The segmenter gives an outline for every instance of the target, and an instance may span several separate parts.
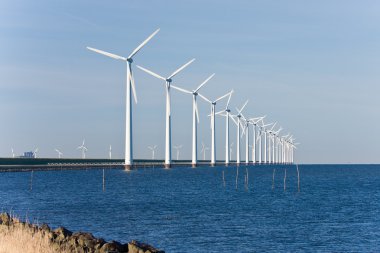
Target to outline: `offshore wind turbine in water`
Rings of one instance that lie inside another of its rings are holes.
[[[197,97],[198,95],[202,96],[197,92],[216,74],[213,74],[209,77],[203,82],[194,90],[190,91],[173,85],[171,87],[184,93],[192,95],[193,117],[193,122],[192,141],[192,166],[196,166],[197,164],[197,125],[199,122],[199,115],[197,103]]]
[[[165,163],[164,163],[166,168],[170,168],[171,166],[171,107],[170,90],[172,82],[172,78],[184,69],[194,61],[196,59],[193,59],[188,62],[176,70],[170,75],[166,78],[147,69],[140,66],[137,66],[138,68],[151,75],[155,77],[164,81],[165,81],[166,101],[166,120],[165,141]]]
[[[137,47],[136,47],[128,57],[125,57],[110,53],[97,49],[90,47],[86,48],[95,52],[112,58],[118,60],[124,61],[126,64],[126,88],[127,92],[126,99],[126,128],[125,151],[125,163],[126,169],[130,169],[133,164],[133,153],[132,126],[133,128],[132,119],[132,111],[131,92],[131,88],[132,90],[135,102],[137,103],[136,89],[132,69],[133,58],[140,50],[146,44],[158,33],[160,29],[158,29],[153,33]]]
[[[216,163],[216,148],[215,129],[215,111],[216,103],[222,99],[228,96],[232,96],[230,95],[234,92],[233,91],[232,89],[230,92],[218,98],[213,101],[210,100],[201,94],[199,94],[199,96],[211,105],[211,114],[208,116],[211,116],[210,126],[211,130],[211,166],[214,166]]]

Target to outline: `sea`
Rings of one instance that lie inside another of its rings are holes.
[[[210,167],[199,167],[195,168],[181,167],[168,169],[158,168],[149,168],[127,171],[120,169],[102,169],[14,172],[0,173],[0,210],[4,211],[38,224],[46,223],[53,228],[63,226],[72,231],[85,231],[108,240],[115,240],[125,243],[133,239],[150,244],[167,252],[380,252],[380,165],[298,165],[298,172],[296,165],[250,165],[252,166]]]

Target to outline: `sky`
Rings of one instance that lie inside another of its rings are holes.
[[[126,56],[157,28],[162,29],[134,58],[134,63],[166,76],[192,58],[197,58],[192,64],[175,77],[173,84],[188,89],[194,89],[213,72],[217,74],[199,92],[213,100],[234,88],[231,104],[234,113],[249,98],[249,102],[243,113],[248,117],[267,115],[266,120],[284,128],[282,134],[292,133],[300,144],[295,155],[296,163],[380,163],[380,138],[377,132],[380,124],[380,2],[376,0],[351,1],[339,0],[302,1],[249,0],[225,1],[215,0],[161,1],[115,0],[111,1],[1,0],[0,8],[0,157],[10,157],[12,147],[17,155],[38,148],[38,157],[57,157],[56,148],[62,151],[64,157],[80,157],[81,153],[77,148],[85,138],[88,158],[106,158],[111,144],[114,158],[123,158],[125,141],[125,63],[86,50],[86,45]],[[157,145],[156,158],[164,159],[165,129],[165,91],[163,82],[134,67],[138,103],[133,105],[134,158],[151,158],[151,152],[146,146]],[[172,145],[183,145],[179,158],[191,159],[192,107],[191,96],[172,90]],[[199,99],[198,150],[203,142],[210,148],[210,106]],[[216,119],[217,159],[224,159],[225,127],[223,117]],[[232,125],[230,135],[235,147],[231,158],[236,159],[236,127]],[[217,103],[217,111],[224,108],[226,100]],[[209,150],[205,158],[210,159]]]

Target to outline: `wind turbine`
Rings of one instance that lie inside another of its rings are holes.
[[[12,158],[15,158],[15,155],[14,150],[15,149],[11,148],[12,156]]]
[[[184,69],[194,61],[196,59],[193,59],[188,62],[179,68],[166,78],[163,77],[151,71],[140,66],[137,66],[138,68],[151,75],[157,78],[165,81],[166,95],[166,121],[165,152],[165,167],[168,168],[171,166],[171,110],[170,93],[170,89],[172,81],[173,81],[172,78]]]
[[[180,150],[183,146],[182,143],[181,145],[175,146],[172,147],[175,149],[176,149],[176,159],[178,162],[179,158]]]
[[[58,153],[58,158],[61,158],[63,154],[62,152],[57,149],[54,150]]]
[[[224,116],[226,117],[226,134],[225,153],[225,163],[227,166],[230,162],[231,157],[231,153],[229,139],[229,124],[230,112],[229,105],[233,90],[230,93],[225,109],[214,114]],[[231,146],[233,144],[232,142]]]
[[[193,122],[192,143],[192,166],[196,166],[197,164],[197,123],[199,123],[199,114],[197,105],[197,101],[196,99],[198,95],[198,90],[199,92],[200,88],[204,86],[215,74],[213,74],[210,76],[204,81],[194,90],[190,91],[173,85],[171,85],[171,87],[184,93],[190,94],[192,95],[193,115]]]
[[[278,135],[282,130],[284,128],[280,127],[277,131],[271,131],[272,145],[272,157],[271,162],[273,163],[277,163],[276,158],[277,160],[276,154],[275,156],[276,152],[276,148],[278,149],[277,141]]]
[[[268,143],[267,138],[268,140],[267,136],[268,132],[271,132],[277,123],[277,122],[273,123],[270,123],[270,125],[272,125],[271,129],[269,131],[267,130],[264,131],[264,148],[265,146],[264,153],[264,162],[267,163],[268,163],[268,155],[267,157],[268,149]]]
[[[249,100],[247,100],[241,108],[241,109],[236,108],[236,109],[238,113],[237,115],[233,115],[237,118],[237,122],[231,115],[231,118],[237,126],[237,157],[236,161],[237,165],[240,165],[240,126],[243,130],[243,127],[241,121],[242,114],[241,114],[247,104]]]
[[[259,133],[257,137],[256,142],[259,142],[259,163],[261,164],[263,161],[262,152],[263,154],[262,149],[262,136],[265,131],[265,127],[269,126],[274,123],[264,124],[264,122],[262,118],[261,123],[262,124],[259,128]]]
[[[206,145],[202,142],[201,154],[202,152],[203,154],[203,159],[205,162],[206,158],[206,156],[205,158],[206,154],[206,150],[210,149],[209,148],[205,146]]]
[[[243,114],[241,114],[242,120],[245,122],[242,135],[245,133],[245,144],[246,142],[245,150],[246,154],[244,155],[246,156],[245,161],[246,164],[249,164],[250,159],[249,158],[249,125],[252,124],[256,124],[254,123],[263,118],[261,117],[249,119],[246,119]],[[254,136],[253,140],[255,140],[255,129],[253,129],[253,136]],[[254,159],[255,157],[254,152],[252,152],[252,158]],[[255,141],[253,141],[253,145],[252,148],[256,147],[255,146]]]
[[[39,150],[38,147],[34,150],[34,153],[33,151],[34,158],[37,158],[37,154]]]
[[[213,167],[216,163],[216,148],[215,141],[216,143],[215,136],[215,107],[217,102],[222,99],[228,96],[232,96],[230,95],[234,92],[233,91],[232,89],[230,92],[218,98],[213,101],[210,100],[201,94],[199,94],[199,96],[211,105],[211,115],[210,113],[211,119],[211,145],[211,164]]]
[[[256,163],[257,160],[256,159],[257,147],[256,149],[257,144],[256,141],[257,129],[257,124],[266,117],[266,115],[264,116],[255,118],[251,118],[250,120],[250,124],[252,125],[253,138],[252,139],[252,159],[253,163]]]
[[[126,123],[125,156],[125,163],[126,169],[130,169],[133,163],[133,156],[132,123],[132,112],[131,91],[131,87],[134,97],[135,103],[137,103],[137,98],[136,94],[135,83],[132,71],[132,67],[133,57],[139,52],[142,47],[158,33],[160,29],[158,29],[153,33],[137,47],[136,47],[128,57],[125,57],[110,53],[100,50],[94,48],[88,47],[86,48],[95,52],[112,58],[117,60],[121,60],[125,62],[127,71],[126,80]]]
[[[81,150],[82,154],[82,159],[85,159],[85,153],[88,149],[84,146],[85,142],[85,139],[83,139],[82,145],[76,148],[80,150]]]
[[[110,144],[109,149],[109,158],[111,161],[112,157],[112,147]]]
[[[155,151],[157,147],[157,145],[153,145],[155,146],[148,146],[148,150],[149,148],[152,152],[152,160],[156,159],[155,158]]]
[[[286,134],[288,135],[285,135],[280,138],[281,148],[281,163],[286,163],[286,140],[290,135],[291,134]]]

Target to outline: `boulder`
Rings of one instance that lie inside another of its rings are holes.
[[[128,252],[131,253],[166,253],[163,251],[155,248],[150,245],[136,241],[137,240],[133,240],[129,243],[128,244]]]
[[[72,235],[72,232],[63,227],[58,227],[58,228],[54,230],[54,232],[56,235],[55,239],[61,241],[65,240],[68,237]]]

